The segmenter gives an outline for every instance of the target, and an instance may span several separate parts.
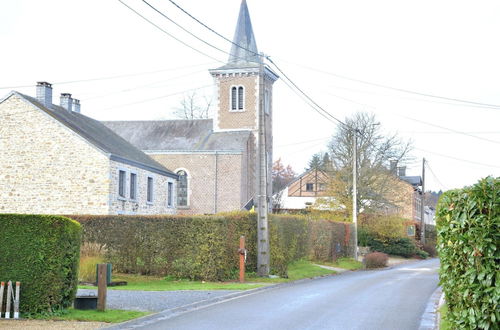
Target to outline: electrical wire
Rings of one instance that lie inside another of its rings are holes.
[[[442,183],[438,178],[437,176],[432,169],[429,164],[428,160],[426,160],[425,163],[424,163],[428,170],[429,170],[436,181],[444,190],[448,190],[448,188],[444,185]]]
[[[415,148],[413,149],[418,150],[424,152],[425,152],[436,155],[442,157],[452,159],[454,160],[481,166],[492,168],[500,168],[500,166],[496,165],[488,164],[483,163],[465,159],[460,158],[443,154],[427,150],[419,148]]]
[[[144,16],[131,7],[121,0],[117,0],[125,6],[130,10],[143,19],[173,39],[187,47],[197,52],[198,53],[218,62],[223,63],[225,63],[224,62],[193,47],[176,37],[148,19]]]

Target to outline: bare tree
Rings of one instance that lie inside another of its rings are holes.
[[[339,125],[328,146],[329,150],[331,167],[330,176],[329,194],[332,198],[326,201],[320,199],[319,203],[328,203],[330,207],[345,210],[349,216],[352,211],[352,179],[353,151],[354,135],[357,131],[358,187],[358,210],[384,210],[397,207],[402,201],[401,185],[395,176],[390,170],[390,161],[394,160],[401,164],[409,160],[409,154],[411,150],[411,142],[400,139],[396,134],[390,135],[384,135],[374,116],[366,113],[357,113],[352,117],[346,119],[347,128],[343,125]]]
[[[201,101],[196,91],[192,91],[184,94],[180,102],[180,106],[176,108],[174,114],[177,118],[190,120],[199,119],[205,119],[209,118],[212,100],[204,95]]]

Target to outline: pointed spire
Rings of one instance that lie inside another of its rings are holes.
[[[255,66],[260,61],[256,44],[246,0],[242,0],[235,33],[228,63],[229,66],[249,66],[247,65]]]

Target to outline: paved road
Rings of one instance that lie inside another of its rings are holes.
[[[262,291],[195,310],[169,318],[160,317],[154,322],[142,325],[143,329],[202,329],[206,330],[233,329],[358,329],[395,329],[400,330],[417,329],[429,298],[438,285],[437,271],[439,264],[437,258],[431,260],[397,266],[391,269],[376,271],[362,271],[327,277]],[[140,325],[135,323],[134,328]]]

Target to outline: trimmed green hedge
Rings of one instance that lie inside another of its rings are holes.
[[[500,183],[500,178],[487,177],[472,187],[447,192],[441,196],[437,210],[437,224],[438,250],[441,262],[440,279],[449,309],[448,317],[454,329],[500,329],[500,313],[499,309],[500,291]]]
[[[182,278],[209,280],[224,280],[237,278],[239,257],[237,253],[240,235],[246,236],[246,247],[248,251],[247,270],[256,270],[256,235],[257,223],[256,214],[251,212],[242,212],[204,216],[71,216],[82,224],[84,242],[96,243],[106,247],[106,261],[113,263],[113,269],[118,272],[160,275],[171,275]],[[318,259],[331,260],[335,249],[340,247],[339,255],[353,255],[351,224],[317,220],[313,221],[305,217],[287,216],[270,216],[269,226],[271,250],[271,272],[286,277],[288,262],[308,257]]]
[[[69,306],[73,303],[77,288],[77,276],[80,250],[81,228],[78,223],[70,219],[58,216],[34,215],[0,214],[0,231],[2,239],[0,241],[0,281],[21,281],[20,313],[23,315],[42,312],[49,312]]]

